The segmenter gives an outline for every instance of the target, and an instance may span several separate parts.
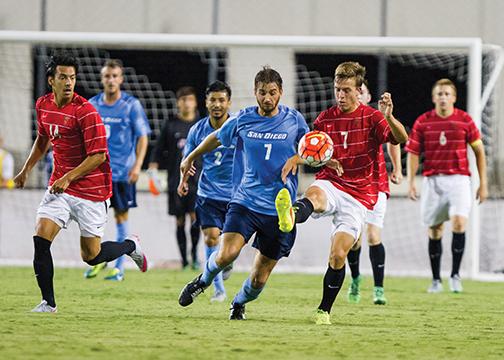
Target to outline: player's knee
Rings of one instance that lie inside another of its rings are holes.
[[[219,245],[219,237],[213,237],[207,236],[209,237],[205,237],[205,242],[206,246],[210,247],[214,247]]]
[[[93,266],[98,264],[100,262],[96,262],[94,261],[98,255],[100,251],[98,248],[98,250],[94,249],[87,249],[89,248],[83,249],[81,247],[81,256],[82,260],[88,264]]]
[[[458,217],[454,217],[453,221],[452,222],[452,228],[453,232],[460,233],[466,232],[465,231],[466,222],[464,218]]]
[[[232,247],[225,247],[227,248],[222,248],[220,249],[216,258],[216,263],[220,266],[226,266],[228,265],[236,259],[239,254],[240,250],[238,248]]]
[[[262,288],[266,285],[267,279],[267,277],[263,278],[262,278],[259,276],[253,276],[251,280],[251,284],[253,288],[258,289]]]
[[[443,232],[443,228],[442,224],[434,226],[433,226],[429,228],[429,238],[434,239],[441,239],[442,237]]]
[[[370,232],[368,235],[368,244],[371,246],[379,245],[381,243],[381,239],[379,234],[378,233]]]
[[[330,254],[329,261],[330,266],[334,269],[338,269],[344,266],[347,254],[344,250],[345,249],[333,249]]]
[[[322,212],[326,210],[327,204],[327,198],[325,193],[323,190],[316,186],[310,186],[305,193],[305,197],[309,199],[312,202],[313,206],[315,212]]]

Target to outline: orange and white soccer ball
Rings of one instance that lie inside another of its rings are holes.
[[[302,137],[298,145],[298,153],[301,158],[305,160],[306,164],[312,167],[320,167],[327,163],[331,158],[333,154],[333,142],[329,135],[324,132],[315,130],[307,133]]]

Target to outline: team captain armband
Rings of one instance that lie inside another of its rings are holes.
[[[482,140],[480,139],[478,139],[476,140],[471,143],[470,144],[471,147],[473,148],[481,144],[482,144]]]

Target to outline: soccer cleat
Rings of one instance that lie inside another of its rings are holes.
[[[121,273],[121,270],[117,268],[113,268],[109,273],[104,279],[106,280],[117,281],[123,281],[124,279],[124,275],[122,271]]]
[[[181,292],[179,296],[179,304],[184,307],[189,305],[193,303],[194,299],[199,295],[204,292],[204,291],[208,286],[204,284],[200,281],[202,274],[200,274],[190,282],[185,285]]]
[[[42,300],[41,303],[31,310],[31,312],[38,313],[57,313],[57,306],[55,307],[49,306],[46,300]]]
[[[129,254],[128,254],[139,268],[141,272],[146,272],[148,268],[147,259],[145,255],[142,251],[139,242],[139,238],[135,235],[130,235],[132,236],[128,236],[125,240],[129,240],[134,242],[135,244],[135,250]]]
[[[328,312],[318,308],[315,314],[314,319],[316,325],[331,325],[330,316],[330,315]]]
[[[427,292],[430,293],[439,293],[443,292],[443,286],[441,280],[437,279],[433,279],[432,282],[431,286],[428,288]]]
[[[275,200],[275,205],[279,220],[279,227],[280,231],[287,233],[291,231],[294,227],[295,221],[295,214],[292,205],[291,198],[289,192],[286,188],[282,188],[278,193]]]
[[[107,267],[107,262],[104,262],[93,266],[85,271],[84,276],[84,277],[88,279],[96,277],[98,273],[102,270]]]
[[[228,280],[230,278],[232,271],[233,267],[233,263],[232,263],[228,265],[222,270],[222,277],[224,281]]]
[[[246,320],[245,309],[245,305],[232,303],[230,309],[230,313],[229,320]]]
[[[348,289],[347,298],[349,303],[357,304],[359,303],[361,298],[360,291],[360,285],[362,281],[362,277],[360,275],[356,278],[352,278],[352,281],[349,288]]]
[[[210,302],[221,302],[225,301],[226,297],[226,293],[222,292],[216,291],[212,297],[211,296]]]
[[[449,286],[451,291],[455,293],[461,293],[463,290],[461,279],[459,275],[457,274],[450,277],[449,282]]]
[[[387,300],[384,295],[384,288],[375,286],[373,290],[373,301],[375,305],[385,305],[387,304]]]

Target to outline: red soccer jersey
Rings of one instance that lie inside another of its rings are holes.
[[[389,178],[386,166],[385,158],[383,148],[384,147],[380,146],[378,152],[378,160],[375,164],[374,168],[375,174],[374,178],[378,187],[378,191],[385,193],[390,198]]]
[[[381,145],[386,142],[396,142],[384,117],[379,111],[361,104],[353,113],[344,113],[336,106],[322,112],[314,122],[314,129],[326,132],[332,139],[334,143],[334,149],[333,158],[341,162],[344,172],[343,176],[338,176],[336,171],[325,166],[317,173],[316,178],[331,181],[334,186],[350,195],[360,202],[368,209],[372,209],[377,200],[379,190],[377,185],[374,168],[379,160],[378,156]]]
[[[84,161],[86,157],[101,152],[107,152],[107,160],[88,174],[71,183],[65,192],[74,196],[94,201],[104,201],[112,196],[112,175],[109,162],[105,128],[97,111],[85,98],[75,94],[71,102],[59,109],[54,101],[54,94],[50,93],[38,99],[36,105],[38,136],[49,137],[53,147],[54,161],[54,169],[49,182],[50,185],[65,174],[75,168]]]
[[[455,108],[453,114],[446,118],[442,118],[436,114],[435,110],[428,111],[417,118],[414,125],[405,149],[412,154],[419,155],[424,152],[423,173],[424,176],[429,176],[441,174],[449,175],[458,174],[470,176],[469,163],[467,156],[467,144],[480,139],[480,133],[472,119],[466,112]]]

